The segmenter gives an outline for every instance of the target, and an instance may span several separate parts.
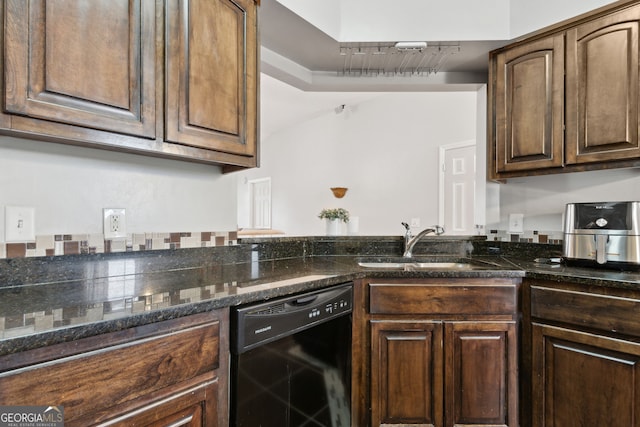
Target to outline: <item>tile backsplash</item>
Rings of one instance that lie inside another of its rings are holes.
[[[530,243],[553,244],[562,244],[564,236],[562,231],[550,231],[526,230],[522,233],[517,234],[502,230],[491,229],[487,235],[487,241],[504,241],[511,242]]]
[[[8,243],[0,242],[0,258],[13,258],[86,254],[143,251],[167,249],[192,248],[237,245],[237,231],[199,232],[134,233],[128,234],[126,238],[116,239],[105,239],[103,234],[67,234],[45,235],[36,236],[36,240],[32,242],[26,242]]]
[[[213,231],[211,232],[172,232],[136,233],[128,234],[126,239],[105,239],[103,234],[62,234],[37,236],[34,242],[0,243],[0,259],[7,258],[13,258],[86,254],[145,251],[171,249],[210,247],[236,245],[238,241],[238,231]],[[491,229],[487,234],[487,241],[497,241],[552,244],[562,244],[563,233],[559,231],[548,231],[526,230],[521,234],[512,234],[505,230],[499,230]]]

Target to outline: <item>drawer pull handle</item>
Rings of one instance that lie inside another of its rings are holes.
[[[184,426],[190,423],[193,419],[193,415],[189,415],[189,416],[182,419],[166,426],[167,427],[177,427]]]

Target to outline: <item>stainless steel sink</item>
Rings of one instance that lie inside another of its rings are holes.
[[[474,268],[474,265],[468,263],[450,262],[418,262],[416,263],[412,263],[415,267],[428,269],[432,268],[437,269],[467,269]]]
[[[358,265],[362,267],[369,268],[379,268],[383,269],[390,268],[402,268],[407,265],[407,263],[387,262],[359,262]]]
[[[358,265],[365,268],[390,269],[403,269],[407,270],[422,269],[453,269],[457,270],[470,269],[474,268],[473,264],[456,262],[416,262],[412,261],[402,262],[378,262],[375,261],[371,262],[359,262]]]

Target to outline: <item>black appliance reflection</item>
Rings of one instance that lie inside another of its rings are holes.
[[[351,334],[351,315],[345,315],[235,356],[234,361],[236,373],[234,377],[232,411],[235,417],[232,424],[238,427],[346,427],[350,426],[351,356],[350,350]]]

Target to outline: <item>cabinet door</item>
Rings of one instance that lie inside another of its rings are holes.
[[[532,381],[533,427],[625,426],[640,427],[640,344],[567,329],[537,324],[533,324],[532,329],[533,370]]]
[[[167,32],[172,35],[167,41],[166,61],[167,65],[166,108],[166,141],[239,155],[254,156],[256,152],[257,77],[256,6],[252,0],[167,0]]]
[[[514,322],[454,322],[445,324],[445,427],[478,426],[517,426],[517,355],[516,328]]]
[[[6,112],[73,125],[151,138],[155,137],[155,0],[7,0],[4,4],[5,9],[4,106]]]
[[[371,321],[371,408],[372,426],[403,425],[403,426],[442,427],[443,418],[442,411],[443,406],[442,397],[443,386],[442,379],[442,324],[438,322]]]
[[[620,160],[640,157],[640,148],[638,137],[640,94],[638,80],[638,64],[640,6],[636,6],[584,24],[567,31],[567,93],[566,97],[567,117],[567,163],[583,163],[610,160]]]
[[[178,394],[172,395],[161,401],[153,402],[142,408],[113,420],[98,424],[96,426],[125,427],[135,426],[146,427],[218,427],[216,412],[216,398],[218,391],[216,382],[210,382]]]
[[[518,46],[498,54],[495,59],[494,95],[495,101],[495,158],[490,160],[497,162],[491,170],[498,172],[509,172],[563,166],[563,108],[564,86],[564,42],[562,34]]]
[[[81,427],[103,423],[108,424],[124,418],[136,417],[143,412],[156,413],[171,417],[176,411],[191,408],[196,411],[195,405],[200,405],[206,418],[216,410],[227,411],[226,397],[219,400],[214,391],[219,390],[221,396],[226,396],[227,348],[226,334],[228,310],[224,309],[171,320],[63,343],[50,349],[44,348],[23,355],[24,361],[33,362],[33,358],[48,357],[34,364],[0,372],[0,401],[4,405],[19,405],[25,402],[35,405],[48,405],[52,402],[64,406],[65,425]],[[0,366],[5,367],[4,362],[0,357]],[[204,383],[211,386],[200,388]],[[213,419],[208,425],[215,425]],[[121,425],[140,425],[135,423]]]

